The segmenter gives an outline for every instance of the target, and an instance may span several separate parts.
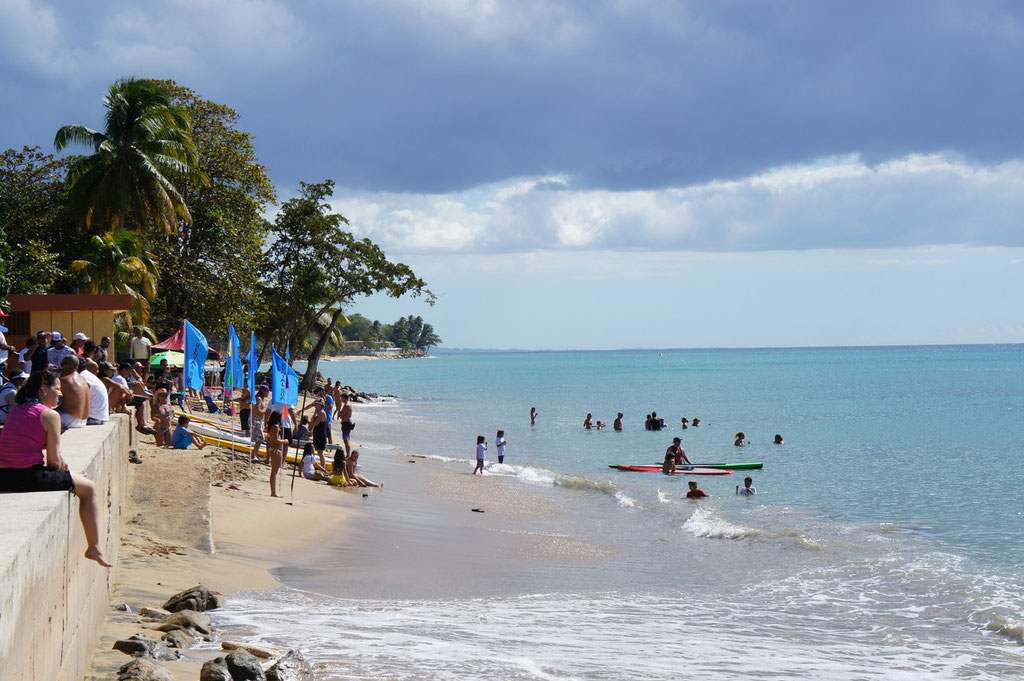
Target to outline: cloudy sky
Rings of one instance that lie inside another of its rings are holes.
[[[120,76],[171,78],[239,111],[283,198],[294,195],[300,181],[336,180],[335,205],[359,235],[369,236],[428,280],[440,300],[433,309],[416,301],[364,300],[354,309],[385,321],[413,312],[431,321],[449,346],[506,348],[727,347],[1024,341],[1024,127],[1024,6],[1007,2],[755,2],[656,0],[292,0],[167,0],[161,3],[0,0],[0,146],[50,145],[57,126],[73,122],[100,127],[102,91]]]

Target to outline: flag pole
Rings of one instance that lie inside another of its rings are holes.
[[[291,482],[291,499],[287,504],[293,506],[294,504],[294,485],[297,469],[301,462],[301,456],[297,456],[297,460],[293,464],[293,472]],[[308,395],[308,391],[303,391],[303,406],[299,413],[298,419],[301,421],[301,415],[304,411],[306,407],[306,402]],[[295,429],[297,432],[299,424],[295,423]],[[298,450],[298,440],[297,442],[297,452]],[[308,363],[307,365],[307,372],[308,370]]]

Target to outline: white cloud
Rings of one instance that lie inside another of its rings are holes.
[[[737,251],[907,247],[949,244],[1012,246],[1024,245],[1019,219],[1024,213],[1024,162],[1016,161],[990,166],[974,165],[952,155],[910,155],[872,166],[855,157],[830,158],[812,164],[781,167],[741,180],[653,190],[622,191],[573,189],[571,180],[563,176],[520,178],[450,194],[349,193],[338,197],[336,207],[351,219],[354,229],[396,252],[452,252],[574,250],[578,249]],[[879,264],[947,265],[942,258]]]

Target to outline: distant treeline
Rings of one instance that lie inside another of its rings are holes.
[[[356,313],[348,317],[348,325],[341,330],[346,341],[361,341],[369,345],[389,342],[402,350],[419,350],[426,351],[431,347],[441,343],[442,339],[435,333],[431,324],[424,322],[423,317],[410,315],[388,325],[376,320],[372,321],[360,314]]]

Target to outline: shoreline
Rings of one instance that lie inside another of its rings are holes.
[[[230,454],[206,450],[171,450],[140,443],[136,448],[143,464],[130,465],[125,520],[110,609],[94,651],[91,670],[85,680],[109,680],[131,657],[112,649],[113,642],[143,631],[150,639],[159,640],[161,633],[150,629],[155,623],[139,615],[141,607],[158,608],[173,594],[201,583],[228,598],[241,591],[275,589],[279,585],[271,573],[293,552],[313,543],[325,528],[338,533],[354,512],[346,508],[357,489],[337,489],[308,483],[296,497],[293,506],[285,506],[286,499],[269,498],[268,465],[244,462],[245,456],[236,454],[235,475],[238,490],[230,490]],[[198,643],[195,647],[181,651],[184,659],[164,664],[177,680],[196,681],[204,661],[226,654],[218,645]],[[282,491],[288,497],[290,482],[281,470]],[[128,612],[115,609],[125,603],[132,611]]]
[[[226,452],[163,450],[149,443],[135,447],[144,463],[130,466],[125,523],[110,609],[93,656],[88,681],[108,680],[131,658],[111,648],[114,642],[142,632],[155,641],[161,636],[139,612],[142,607],[159,608],[174,593],[201,584],[224,596],[225,608],[207,612],[215,620],[234,617],[232,598],[247,593],[272,593],[293,589],[370,601],[391,598],[420,598],[447,592],[452,596],[495,594],[495,578],[517,592],[517,573],[533,569],[603,561],[618,554],[612,547],[564,534],[562,512],[530,490],[511,484],[501,476],[469,476],[469,471],[400,450],[381,454],[370,449],[360,463],[363,474],[386,488],[337,488],[300,479],[295,481],[294,507],[286,505],[291,493],[290,467],[281,468],[280,488],[286,499],[269,498],[268,465],[243,463],[244,454],[235,454],[235,490],[230,490],[230,455]],[[252,623],[215,631],[214,641],[181,651],[183,660],[161,663],[179,681],[196,681],[203,662],[222,655],[221,638],[246,642],[257,627]],[[125,603],[132,612],[115,609]]]

